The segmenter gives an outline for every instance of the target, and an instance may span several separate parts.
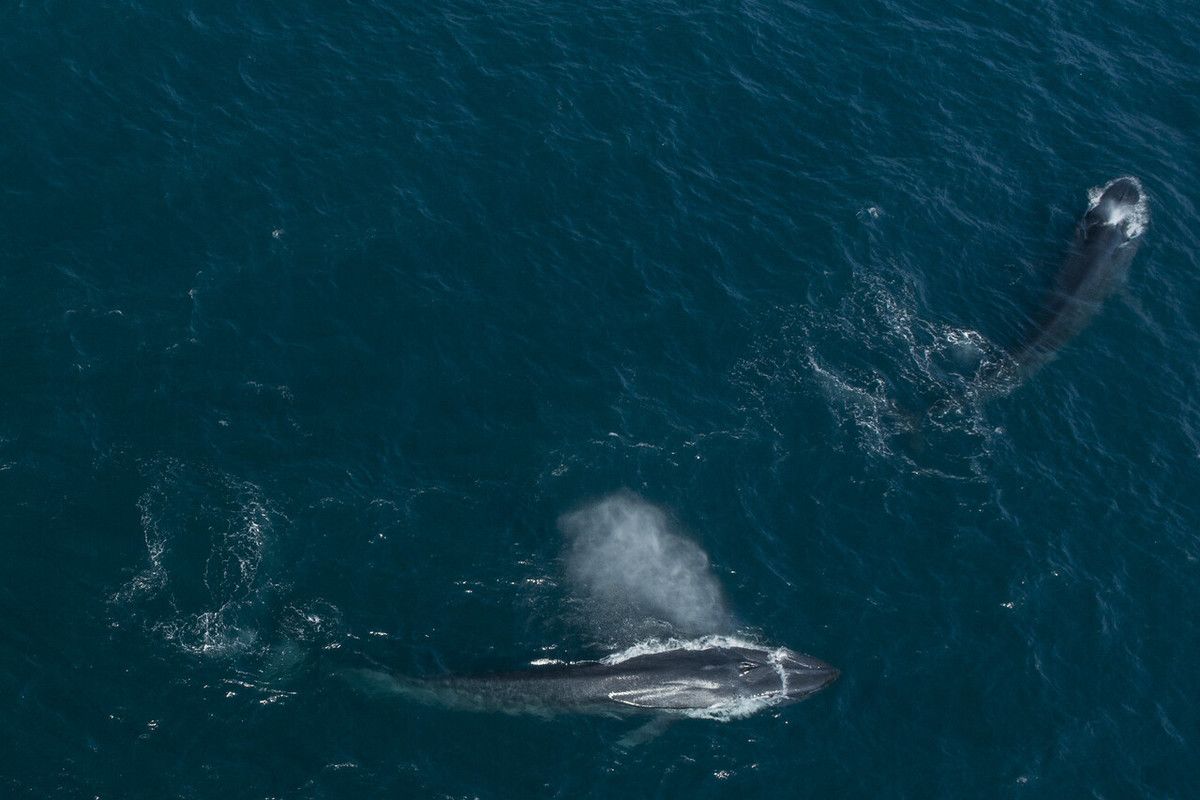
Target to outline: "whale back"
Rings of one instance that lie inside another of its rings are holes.
[[[461,696],[483,699],[498,707],[515,708],[549,707],[576,710],[600,707],[617,713],[640,710],[681,711],[713,708],[749,695],[783,690],[779,671],[771,664],[769,651],[735,647],[716,647],[696,650],[681,649],[638,655],[615,663],[593,662],[539,665],[523,670],[472,676],[447,676],[430,682]]]
[[[1103,303],[1123,282],[1140,243],[1147,219],[1145,194],[1136,178],[1123,177],[1091,192],[1089,207],[1077,227],[1071,250],[1055,277],[1052,289],[1027,332],[1013,353],[1014,362],[1026,377],[1055,356],[1059,349],[1086,327]]]

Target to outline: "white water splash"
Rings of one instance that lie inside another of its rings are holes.
[[[259,632],[245,621],[267,586],[260,573],[276,514],[255,485],[221,475],[195,474],[178,462],[170,461],[153,466],[158,476],[138,501],[148,564],[109,599],[117,618],[140,618],[147,629],[193,655],[220,656],[243,652],[254,646]]]
[[[669,638],[662,639],[654,638],[643,641],[601,659],[601,663],[610,664],[619,664],[634,658],[678,650],[697,651],[718,648],[738,648],[765,649],[763,644],[752,639],[730,634],[716,634],[691,639]],[[779,652],[783,652],[784,648],[778,648]]]
[[[916,474],[948,474],[957,479],[980,480],[978,458],[986,454],[995,429],[984,416],[981,400],[994,390],[995,376],[1008,355],[977,330],[921,317],[917,288],[911,281],[890,279],[888,275],[868,272],[861,275],[836,309],[807,308],[790,310],[778,331],[759,338],[751,355],[739,363],[732,377],[748,397],[747,414],[758,415],[778,435],[782,416],[805,411],[804,397],[817,396],[847,437],[833,437],[824,445],[838,451],[849,441],[871,456],[904,461]],[[936,435],[939,445],[914,451],[913,441]],[[955,456],[937,457],[943,451]]]
[[[1149,223],[1149,205],[1146,193],[1139,179],[1132,176],[1124,176],[1113,180],[1101,187],[1093,187],[1088,190],[1089,212],[1097,207],[1103,194],[1118,181],[1127,181],[1133,183],[1138,192],[1139,198],[1137,203],[1132,206],[1124,204],[1114,204],[1106,223],[1114,226],[1124,223],[1126,236],[1131,239],[1136,238],[1144,233]]]

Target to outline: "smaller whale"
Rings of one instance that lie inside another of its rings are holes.
[[[579,713],[618,716],[647,714],[717,719],[741,718],[766,708],[798,702],[830,685],[841,673],[826,663],[788,649],[700,640],[652,652],[636,647],[600,661],[536,664],[524,670],[473,676],[445,676],[426,679],[405,678],[374,670],[353,670],[357,682],[376,692],[402,695],[418,701],[457,709],[546,716],[558,713]]]
[[[1027,378],[1055,357],[1059,349],[1086,327],[1104,302],[1124,281],[1148,221],[1148,206],[1144,190],[1136,177],[1120,177],[1089,193],[1090,206],[1078,226],[1071,251],[1056,278],[1053,290],[1032,324],[1011,354],[1019,379]]]

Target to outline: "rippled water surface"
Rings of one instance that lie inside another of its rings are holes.
[[[1191,2],[660,2],[259,3],[11,2],[0,11],[0,795],[17,798],[710,797],[1195,797],[1200,783],[1200,536],[1200,301],[1196,196],[1200,119],[1200,13]],[[803,703],[732,721],[684,720],[639,747],[620,748],[628,720],[467,713],[369,697],[333,677],[343,665],[369,662],[411,677],[517,668],[537,659],[603,658],[640,636],[576,589],[560,517],[623,488],[663,512],[709,563],[703,597],[726,604],[739,634],[810,653],[842,669],[840,681]],[[1141,178],[1152,219],[1125,286],[1053,363],[1010,392],[982,392],[976,376],[1019,338],[1066,253],[1090,189],[1124,173]]]

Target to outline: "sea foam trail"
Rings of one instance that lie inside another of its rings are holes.
[[[611,630],[657,619],[670,625],[679,633],[688,636],[728,632],[734,625],[720,585],[710,567],[706,553],[693,542],[679,534],[667,513],[632,492],[621,491],[560,517],[559,528],[570,541],[566,556],[567,575],[576,589],[588,602],[588,615]]]

